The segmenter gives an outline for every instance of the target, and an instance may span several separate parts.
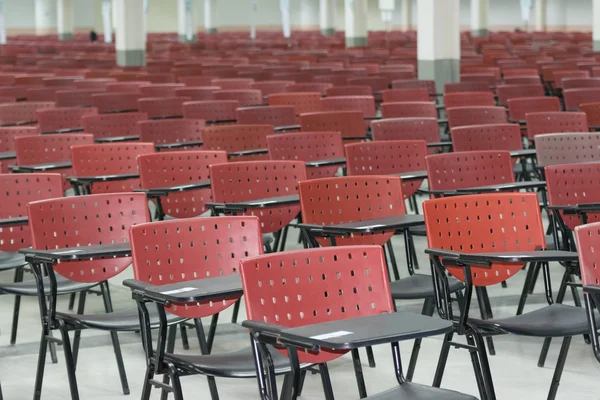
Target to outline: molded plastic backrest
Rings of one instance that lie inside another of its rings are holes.
[[[506,109],[503,107],[495,107],[477,106],[475,107],[459,107],[446,109],[447,114],[450,127],[452,128],[461,126],[491,124],[498,124],[507,123]]]
[[[587,120],[586,114],[581,112],[546,112],[542,113],[528,113],[526,116],[528,137],[533,138],[539,134],[574,132],[589,132],[589,128]]]
[[[57,92],[62,88],[56,87],[36,87],[26,89],[26,95],[24,96],[17,94],[16,95],[17,98],[26,97],[28,101],[39,102],[57,102]],[[7,95],[6,91],[2,90],[0,93],[2,95]]]
[[[503,75],[505,79],[509,77],[523,77],[528,76],[537,77],[539,76],[539,72],[534,68],[514,68],[510,69],[507,69],[503,70]]]
[[[262,254],[262,243],[258,217],[221,216],[217,217],[164,221],[142,224],[131,228],[130,233],[135,279],[156,285],[162,285],[198,279],[232,275],[239,272],[239,263],[241,259]],[[234,303],[238,298],[223,298],[225,299],[189,304],[174,304],[167,310],[177,315],[190,318],[199,318],[212,315],[222,311]]]
[[[274,80],[270,81],[256,82],[251,85],[251,88],[257,90],[261,90],[263,96],[269,96],[276,93],[282,93],[286,92],[286,88],[290,85],[296,83],[293,81],[277,81]]]
[[[179,88],[175,89],[174,94],[176,96],[182,96],[189,97],[193,101],[199,101],[214,100],[215,98],[214,91],[221,89],[218,86],[208,87],[187,87]]]
[[[563,90],[581,88],[587,88],[600,87],[600,78],[564,78],[562,82],[563,84]]]
[[[382,115],[382,118],[386,119],[393,118],[433,118],[437,119],[438,113],[435,104],[432,102],[426,101],[428,102],[398,102],[382,103],[380,107]]]
[[[554,85],[558,88],[562,88],[562,80],[566,78],[589,78],[590,75],[589,71],[573,70],[559,70],[553,72]]]
[[[263,149],[267,149],[267,142],[266,137],[274,134],[273,125],[218,125],[216,126],[207,126],[202,129],[202,135],[204,142],[204,148],[208,150],[221,150],[229,152],[235,152],[247,150]],[[247,161],[251,159],[258,160],[263,160],[268,159],[268,154],[260,154],[241,157],[236,157],[231,161]]]
[[[268,136],[267,141],[270,158],[273,160],[287,160],[314,161],[340,158],[344,158],[344,149],[340,132],[303,132],[299,133],[290,133]],[[340,166],[327,166],[306,168],[309,179],[334,176]]]
[[[484,92],[491,91],[490,86],[487,82],[456,82],[454,83],[446,83],[444,86],[444,91],[447,95],[449,93],[466,92]]]
[[[140,134],[140,140],[143,142],[150,142],[156,144],[176,143],[202,140],[202,129],[205,125],[205,121],[198,119],[165,119],[167,120],[142,121],[137,124]]]
[[[377,246],[347,246],[282,252],[244,259],[241,263],[241,271],[246,309],[248,319],[275,324],[286,327],[293,327],[394,312],[382,248]],[[300,362],[323,363],[339,357],[345,353],[321,350],[317,355],[299,351],[298,354]]]
[[[11,218],[23,216],[27,216],[27,204],[32,201],[63,197],[62,178],[60,174],[51,174],[33,173],[31,174],[0,174],[0,185],[2,185],[3,198],[2,207],[0,207],[0,218]],[[0,251],[13,252],[31,246],[31,237],[29,225],[26,224],[9,228],[4,228],[0,229]]]
[[[210,166],[212,195],[215,202],[236,202],[292,195],[298,194],[298,182],[306,179],[306,168],[304,162],[298,161],[249,161],[224,164],[214,164]],[[262,233],[269,233],[277,231],[287,225],[297,216],[300,209],[300,205],[286,205],[288,206],[270,207],[263,209],[249,209],[246,214],[259,216],[261,223]]]
[[[542,79],[538,76],[517,76],[513,77],[505,77],[503,82],[507,85],[519,85],[540,84]]]
[[[97,89],[74,89],[72,90],[63,90],[57,91],[56,96],[56,107],[93,107],[92,95],[103,92]]]
[[[600,133],[560,133],[556,134],[544,134],[535,136],[535,142],[538,164],[540,166],[546,166],[589,162],[600,161]]]
[[[490,193],[466,196],[453,196],[425,201],[423,205],[428,243],[428,247],[466,253],[489,252],[531,251],[545,248],[545,238],[539,208],[539,200],[536,193],[515,193]],[[523,264],[495,264],[490,267],[472,266],[472,278],[474,286],[487,286],[497,284],[513,276],[523,268]],[[447,267],[454,277],[464,281],[463,267]]]
[[[294,107],[297,115],[308,113],[322,111],[321,94],[317,92],[312,92],[310,93],[278,93],[269,95],[268,99],[269,105],[285,105]]]
[[[575,89],[567,89],[562,91],[565,103],[565,109],[568,111],[580,111],[580,104],[585,103],[591,103],[600,101],[600,88],[579,88]]]
[[[585,113],[587,118],[588,123],[590,127],[600,127],[600,102],[593,103],[584,103],[580,104],[580,111]]]
[[[55,108],[55,103],[51,102],[27,102],[10,103],[0,104],[0,124],[12,124],[14,123],[30,121],[34,123],[37,121],[37,110]]]
[[[85,116],[98,114],[98,110],[95,108],[85,108],[65,107],[63,108],[43,109],[39,109],[36,111],[38,124],[41,132],[52,132],[63,129],[70,129],[83,128],[83,123],[82,118]]]
[[[483,106],[495,106],[496,104],[493,93],[489,91],[483,92],[470,92],[448,93],[444,95],[444,103],[446,109],[460,107]]]
[[[495,125],[480,125],[459,127],[451,129],[452,144],[454,152],[489,150],[502,150],[513,151],[522,149],[522,139],[520,126],[517,124],[497,124]]]
[[[237,100],[215,100],[213,101],[193,101],[184,103],[183,108],[183,112],[184,118],[202,119],[208,122],[215,121],[232,121],[237,119],[236,111],[240,104]]]
[[[596,249],[600,248],[600,223],[596,222],[580,226],[575,228],[575,232],[579,256],[579,263],[581,274],[582,284],[585,286],[596,286],[600,285],[600,269],[598,269],[598,264],[596,252]]]
[[[140,87],[151,84],[149,81],[130,81],[128,82],[123,82],[111,83],[107,84],[106,89],[107,92],[121,92],[119,93],[127,92],[140,93]]]
[[[501,85],[497,87],[498,100],[498,104],[505,105],[509,99],[518,98],[538,97],[542,97],[546,94],[544,88],[541,84],[519,85]]]
[[[124,193],[69,197],[33,202],[28,205],[29,217],[34,249],[49,249],[129,242],[129,226],[150,221],[146,195],[139,193]],[[101,282],[118,274],[131,264],[131,257],[103,259],[56,263],[53,268],[60,275],[77,282]]]
[[[435,81],[431,80],[425,80],[412,79],[408,80],[392,80],[392,89],[405,89],[422,88],[426,88],[431,96],[437,93]]]
[[[382,91],[383,103],[396,102],[431,102],[429,91],[425,88],[414,88],[412,89],[390,89]]]
[[[373,121],[372,128],[373,141],[404,140],[423,140],[427,143],[440,142],[439,126],[436,118],[391,118],[378,121]],[[435,154],[436,150],[434,147],[429,150],[429,154]]]
[[[330,112],[323,112],[302,114],[300,117],[301,126],[301,130],[306,132],[331,131],[336,131],[341,132],[342,137],[355,137],[360,138],[365,136],[365,129],[364,116],[362,111],[332,111]]]
[[[252,107],[240,108],[236,110],[237,118],[237,122],[240,124],[269,124],[275,127],[296,125],[297,122],[295,109],[291,106],[260,106],[258,107]]]
[[[348,85],[346,86],[338,86],[330,87],[326,89],[326,96],[330,97],[341,96],[372,96],[372,91],[370,86],[364,85]]]
[[[376,117],[375,101],[373,96],[339,96],[337,97],[327,97],[321,99],[322,106],[322,110],[327,112],[330,111],[341,111],[345,110],[352,111],[361,111],[365,117]]]
[[[188,184],[210,179],[209,168],[211,164],[227,163],[227,153],[222,151],[197,151],[191,150],[183,152],[165,152],[140,155],[138,159],[141,187],[146,189],[167,187]],[[166,215],[177,218],[186,218],[198,216],[206,211],[205,203],[212,200],[210,188],[200,189],[171,193],[161,198],[161,204]]]
[[[212,79],[212,85],[217,86],[224,90],[242,90],[251,89],[251,86],[255,79],[243,78],[227,78],[223,79]]]
[[[350,176],[363,175],[389,175],[407,172],[422,171],[426,170],[425,158],[427,154],[426,142],[422,140],[387,140],[383,141],[367,142],[349,144],[345,145],[347,164],[347,173]],[[423,182],[423,179],[419,180],[414,180],[402,181],[404,197],[409,197],[415,194]]]
[[[56,135],[46,135],[28,136],[15,138],[15,148],[18,165],[31,165],[67,161],[71,159],[70,147],[77,145],[92,144],[94,141],[94,136],[90,134],[58,134]]]
[[[102,138],[123,136],[138,135],[138,130],[137,125],[139,121],[147,120],[148,117],[146,113],[130,112],[132,113],[108,114],[103,114],[83,117],[83,124],[85,132],[93,134],[95,139]]]
[[[530,113],[547,112],[561,112],[561,107],[559,97],[550,97],[546,96],[546,97],[515,98],[507,100],[509,112],[509,118],[513,121],[526,121],[526,114]]]
[[[183,83],[187,86],[213,86],[212,82],[215,78],[211,76],[197,76],[191,75],[193,76],[181,76],[178,78],[179,82]]]
[[[241,106],[263,104],[262,92],[259,90],[248,89],[246,90],[218,90],[214,92],[215,98],[217,100],[235,100],[239,102]]]
[[[110,83],[114,83],[117,81],[112,78],[94,78],[88,79],[78,80],[74,82],[75,87],[79,89],[101,89],[104,91],[106,90],[106,86]]]
[[[301,93],[308,93],[317,92],[321,94],[325,94],[327,89],[333,86],[331,83],[323,82],[308,82],[304,83],[295,83],[290,85],[286,87],[286,92]]]
[[[352,78],[347,81],[349,85],[365,85],[370,86],[373,92],[376,92],[388,89],[389,85],[389,79],[384,77],[368,76],[370,77],[364,77]]]
[[[138,107],[139,111],[147,113],[149,118],[164,117],[172,117],[183,116],[183,103],[192,100],[188,97],[161,97],[159,98],[140,98],[138,101]]]
[[[471,152],[464,152],[446,153],[427,156],[426,160],[429,188],[433,190],[451,190],[494,185],[514,182],[514,175],[510,151],[473,151]]]
[[[173,97],[177,96],[175,92],[176,89],[185,87],[185,85],[181,83],[163,83],[161,84],[153,84],[142,86],[140,86],[139,90],[143,97]]]
[[[116,92],[114,93],[110,93],[92,94],[92,103],[98,110],[101,113],[124,112],[124,111],[133,112],[138,111],[138,101],[142,96],[136,92]]]
[[[406,213],[400,177],[382,176],[351,176],[347,177],[324,178],[300,182],[299,187],[303,222],[310,224],[329,225],[375,219],[393,216],[400,216]],[[383,245],[395,234],[394,230],[370,234],[357,234],[347,237],[336,238],[337,245],[359,245],[370,244]],[[323,247],[329,245],[328,239],[318,240]]]

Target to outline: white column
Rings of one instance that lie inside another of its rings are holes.
[[[381,13],[381,18],[384,23],[386,27],[386,31],[390,32],[392,30],[394,10],[395,10],[395,0],[379,0],[379,9]]]
[[[401,0],[401,13],[402,31],[411,31],[413,24],[413,11],[412,6],[413,0]]]
[[[204,18],[205,32],[211,34],[217,33],[218,29],[217,18],[217,0],[204,0]]]
[[[6,30],[5,15],[4,4],[4,0],[0,0],[0,44],[6,44],[7,42],[7,35]]]
[[[319,11],[320,27],[322,35],[326,36],[330,36],[335,34],[335,0],[319,0]]]
[[[103,1],[102,6],[102,18],[103,22],[104,40],[105,43],[112,43],[113,24],[112,23],[112,11],[113,7],[112,6],[111,1]]]
[[[111,7],[113,31],[116,35],[117,28],[116,23],[117,18],[116,11],[116,1],[118,0],[111,0]]]
[[[289,39],[291,36],[291,29],[290,6],[290,0],[280,0],[280,8],[283,34],[284,38]]]
[[[74,12],[73,7],[72,0],[57,0],[57,18],[58,32],[59,40],[72,40],[73,36],[74,28]]]
[[[178,0],[178,33],[180,42],[194,42],[196,39],[196,34],[194,18],[193,0]]]
[[[345,25],[346,47],[366,47],[368,43],[368,24],[367,26],[368,11],[367,0],[345,0]]]
[[[252,0],[251,24],[250,38],[253,40],[256,39],[256,28],[258,17],[258,7],[257,0]]]
[[[442,92],[445,83],[458,81],[460,76],[460,0],[418,0],[418,17],[417,21],[418,33],[417,38],[419,79],[430,80],[435,80],[438,92]]]
[[[145,65],[146,41],[146,37],[145,28],[143,23],[132,23],[132,21],[140,21],[144,19],[144,0],[114,0],[116,18],[115,22],[116,30],[116,46],[117,64],[120,66],[136,66]]]
[[[37,35],[42,35],[56,32],[57,23],[57,19],[56,0],[35,0],[34,6],[35,8],[34,12],[35,18],[35,30]]]
[[[592,21],[593,27],[593,47],[594,51],[600,51],[600,0],[593,0],[593,23]]]
[[[546,31],[546,23],[547,17],[546,19],[547,7],[547,0],[535,0],[534,5],[534,27],[535,31]]]
[[[488,17],[489,7],[488,0],[471,0],[471,27],[472,35],[478,37],[485,36],[489,36],[488,23]]]

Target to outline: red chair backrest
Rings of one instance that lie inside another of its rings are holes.
[[[246,90],[218,90],[214,92],[215,98],[217,100],[237,100],[241,106],[252,105],[258,105],[263,103],[262,92],[259,90],[248,89]]]
[[[202,130],[202,135],[204,142],[204,148],[208,150],[220,150],[230,152],[237,152],[246,150],[267,149],[267,136],[274,134],[273,125],[239,125],[221,125],[205,126]],[[232,161],[265,160],[269,159],[268,154],[259,154],[239,157],[235,157]]]
[[[37,110],[55,108],[55,102],[26,102],[10,103],[0,104],[0,124],[10,124],[26,122],[32,122],[34,125],[37,121]]]
[[[365,136],[365,130],[364,116],[362,111],[333,111],[329,112],[304,113],[300,117],[301,130],[305,132],[336,131],[341,133],[343,138],[352,137],[361,138]]]
[[[581,103],[587,103],[600,102],[600,87],[596,88],[589,88],[567,89],[563,90],[563,95],[565,106],[566,111],[579,111]]]
[[[509,99],[518,98],[536,97],[540,97],[544,96],[545,92],[544,87],[540,84],[534,84],[530,85],[501,85],[497,87],[498,100],[498,104],[505,105]]]
[[[252,89],[251,86],[254,82],[254,79],[244,78],[226,78],[222,79],[212,79],[212,85],[217,86],[224,90],[241,90]]]
[[[184,118],[198,119],[202,119],[208,122],[221,121],[235,121],[237,117],[236,111],[240,104],[237,100],[215,100],[213,101],[195,101],[185,102],[183,105],[183,114]]]
[[[95,139],[113,137],[137,135],[138,131],[137,125],[139,121],[147,120],[148,116],[144,113],[132,112],[131,113],[109,114],[104,114],[87,116],[83,118],[83,125],[85,133],[90,133],[94,135]]]
[[[427,89],[430,95],[435,95],[437,92],[436,85],[434,80],[422,80],[414,79],[406,80],[400,79],[402,80],[392,80],[392,89],[406,89],[423,88]]]
[[[556,97],[549,97],[514,98],[507,100],[509,113],[509,118],[513,121],[526,121],[526,113],[547,112],[561,112],[561,107],[560,100]]]
[[[370,86],[364,85],[348,85],[346,86],[336,86],[330,87],[326,89],[326,96],[330,97],[339,96],[372,96],[372,91]]]
[[[361,111],[365,117],[375,117],[376,115],[375,101],[373,96],[339,96],[335,97],[327,97],[321,99],[321,107],[323,111],[341,111],[345,110],[350,111]]]
[[[517,124],[491,124],[489,125],[480,125],[459,127],[451,129],[452,145],[455,152],[490,150],[503,150],[510,151],[521,150],[523,146],[520,126]]]
[[[600,146],[600,133],[587,133],[568,133],[542,134],[535,136],[535,143],[538,165],[546,167],[546,166],[578,163],[600,161],[600,154],[597,150]]]
[[[83,128],[83,117],[90,115],[97,115],[99,111],[95,108],[83,108],[67,107],[65,108],[39,109],[36,111],[38,124],[41,132],[52,132],[63,129],[72,129]]]
[[[247,107],[236,109],[237,121],[240,124],[269,124],[275,127],[296,125],[297,123],[296,113],[294,107],[290,106],[260,106],[258,107]]]
[[[196,119],[168,119],[164,120],[159,120],[141,121],[137,124],[142,142],[148,142],[156,144],[162,144],[177,143],[202,140],[202,129],[205,125],[204,120]]]
[[[449,93],[468,92],[486,92],[491,91],[490,86],[487,82],[479,82],[464,82],[446,83],[444,86],[444,91],[447,95]]]
[[[116,92],[112,93],[91,94],[93,106],[97,108],[100,113],[129,112],[134,112],[138,111],[138,101],[141,97],[140,93],[132,92]]]
[[[507,123],[506,109],[503,107],[494,107],[476,106],[474,107],[464,107],[450,108],[446,110],[450,127],[452,128],[461,126],[490,124],[498,124]]]
[[[436,119],[432,118],[391,118],[372,122],[372,136],[374,141],[403,140],[422,140],[427,143],[440,142],[439,126]],[[430,153],[435,153],[435,149],[431,148]]]
[[[269,95],[268,99],[269,105],[279,105],[294,106],[297,115],[313,112],[317,112],[322,110],[321,98],[321,94],[317,92],[311,92],[309,93],[278,93]]]
[[[526,116],[528,137],[532,139],[536,136],[534,135],[552,133],[575,132],[589,132],[589,126],[587,120],[586,114],[581,112],[544,112],[542,113],[528,113]]]
[[[101,92],[97,89],[72,89],[70,90],[60,90],[56,92],[56,107],[93,107],[92,95]]]
[[[17,159],[17,165],[30,165],[68,161],[71,159],[70,146],[89,144],[94,144],[94,136],[90,134],[58,134],[56,135],[43,135],[19,137],[15,138],[15,148]]]
[[[140,94],[142,94],[142,97],[172,97],[177,96],[175,92],[176,89],[185,87],[185,85],[181,83],[163,83],[159,84],[155,84],[145,85],[139,87]]]
[[[209,86],[207,87],[188,87],[178,88],[174,90],[174,96],[180,96],[189,97],[193,101],[201,101],[214,100],[215,98],[214,91],[221,89],[218,87],[213,87]]]
[[[496,105],[493,93],[488,91],[484,92],[468,92],[448,93],[444,95],[444,100],[445,108],[447,109],[459,107],[484,106],[494,106]]]
[[[563,90],[581,88],[589,88],[600,87],[600,78],[564,78],[562,82],[563,82]]]
[[[106,85],[106,91],[110,93],[111,92],[117,92],[122,93],[127,92],[140,93],[140,87],[143,86],[148,85],[152,82],[146,81],[134,81],[124,82],[120,81],[115,83],[110,83]]]
[[[586,115],[589,126],[595,128],[600,127],[600,102],[593,102],[589,103],[584,103],[580,104],[580,111],[585,113]]]
[[[382,115],[382,118],[386,119],[391,118],[433,118],[437,119],[438,113],[435,104],[432,102],[428,101],[426,102],[398,102],[382,103],[380,107]]]
[[[158,98],[140,98],[138,101],[138,109],[140,112],[144,112],[148,114],[149,118],[172,117],[179,117],[183,116],[183,103],[192,100],[188,97],[162,97]]]
[[[382,93],[383,103],[395,102],[431,102],[429,91],[425,88],[415,88],[411,89],[392,89],[384,90]]]
[[[581,272],[581,278],[583,286],[596,286],[600,285],[600,273],[597,267],[597,261],[596,248],[600,247],[599,238],[600,240],[600,227],[598,222],[592,223],[575,228],[575,234],[577,241],[577,245],[579,256],[579,264]]]
[[[263,96],[269,96],[276,93],[282,93],[286,92],[286,89],[289,85],[294,84],[294,81],[286,81],[280,80],[282,81],[269,80],[271,81],[254,82],[256,83],[251,84],[251,89],[261,90]]]

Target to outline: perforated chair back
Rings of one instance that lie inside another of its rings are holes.
[[[278,93],[269,95],[268,100],[269,105],[280,105],[293,106],[297,115],[308,113],[322,111],[321,94],[317,92],[311,92],[309,93]]]
[[[567,78],[563,79],[563,90],[581,88],[589,88],[600,87],[600,78]]]
[[[222,79],[212,79],[212,85],[217,86],[224,90],[241,90],[252,89],[251,86],[254,82],[254,79],[246,78],[226,78]]]
[[[248,89],[244,90],[218,90],[214,92],[216,100],[235,100],[239,102],[241,106],[254,105],[258,105],[263,103],[262,92],[259,90]]]
[[[486,92],[491,91],[489,83],[485,82],[480,82],[474,81],[472,82],[462,82],[446,83],[444,86],[444,93],[449,94],[447,93],[470,92]]]
[[[79,89],[100,89],[105,92],[107,84],[118,82],[112,78],[93,78],[91,79],[86,79],[78,80],[74,82],[74,86]]]
[[[517,124],[496,124],[494,125],[479,125],[459,127],[451,129],[452,147],[455,152],[493,150],[501,150],[512,151],[521,150],[523,146],[520,126]]]
[[[38,128],[30,126],[23,126],[21,127],[6,127],[4,128],[0,127],[0,153],[5,152],[11,152],[15,151],[15,140],[17,137],[30,136],[35,136],[39,134]],[[9,171],[8,166],[15,163],[13,159],[8,159],[4,160],[0,160],[0,173],[8,173]]]
[[[365,129],[364,116],[362,111],[332,111],[328,112],[307,113],[300,116],[300,123],[302,132],[313,132],[328,131],[341,132],[343,138],[355,138],[359,140],[365,137]]]
[[[290,106],[261,106],[257,107],[250,107],[238,108],[236,112],[237,118],[237,122],[240,124],[269,124],[275,127],[290,126],[297,124],[297,119],[294,107]]]
[[[185,102],[183,105],[183,114],[184,118],[197,119],[202,119],[206,121],[206,123],[214,123],[218,121],[227,121],[231,123],[236,120],[237,116],[236,111],[240,104],[237,100],[215,100],[213,101],[197,101]]]
[[[37,120],[37,110],[55,108],[55,102],[28,102],[7,103],[0,104],[0,124],[11,124],[29,122],[32,124],[36,124]]]
[[[3,197],[2,207],[0,207],[0,218],[5,219],[17,217],[27,216],[27,203],[34,201],[62,197],[63,193],[62,176],[58,174],[32,173],[34,174],[0,174],[0,185],[2,185]],[[7,252],[14,252],[31,246],[31,235],[29,225],[26,224],[9,228],[0,229],[0,250]]]
[[[248,319],[275,324],[286,327],[293,327],[394,312],[385,265],[383,250],[377,246],[346,246],[342,247],[322,248],[275,253],[257,257],[245,258],[241,263],[241,271],[245,302]],[[299,362],[322,363],[338,358],[346,352],[322,350],[316,354],[298,351]],[[318,273],[313,267],[318,265]],[[270,268],[274,265],[282,267]]]
[[[589,78],[590,76],[589,71],[575,70],[557,70],[552,73],[553,78],[555,87],[562,88],[563,79],[574,78]]]
[[[586,114],[582,112],[545,112],[543,113],[529,113],[526,115],[527,127],[527,134],[530,139],[532,139],[539,134],[575,132],[589,132],[589,126],[587,120]]]
[[[596,249],[600,247],[600,224],[597,222],[591,223],[575,228],[575,235],[577,240],[579,257],[579,265],[581,272],[581,278],[583,286],[596,286],[600,285],[600,273],[597,267],[597,260]]]
[[[154,152],[154,144],[150,143],[136,142],[122,142],[120,143],[98,144],[75,146],[71,147],[71,153],[73,173],[76,177],[98,176],[132,174],[138,174],[138,169],[137,156]],[[95,194],[104,193],[115,193],[130,192],[141,187],[139,177],[134,178],[119,180],[110,180],[99,182],[93,182],[91,192]]]
[[[100,113],[112,113],[135,112],[139,110],[138,101],[142,96],[136,92],[116,92],[112,93],[92,94],[92,105],[97,108]]]
[[[138,157],[141,187],[145,189],[161,188],[194,183],[210,179],[209,166],[213,164],[227,163],[227,153],[222,151],[199,151],[191,150],[183,152],[164,152],[152,154],[143,154]],[[211,188],[198,189],[179,192],[173,192],[161,198],[162,208],[166,215],[176,218],[188,218],[200,215],[207,211],[205,204],[212,200]]]
[[[559,133],[555,134],[543,134],[535,136],[535,143],[538,165],[545,167],[555,165],[569,164],[600,161],[600,133]]]
[[[428,143],[440,142],[439,126],[436,118],[388,118],[377,121],[373,121],[372,126],[372,137],[374,141],[403,140],[422,140]],[[431,148],[428,153],[434,154],[437,149]]]
[[[303,223],[322,225],[330,225],[403,215],[406,213],[400,177],[382,176],[356,176],[325,178],[300,182],[299,188]],[[370,244],[382,246],[396,233],[392,230],[374,233],[355,234],[347,237],[340,237],[336,238],[337,245],[363,245]],[[325,238],[317,238],[322,247],[330,245],[329,241]]]
[[[29,223],[33,239],[32,248],[46,250],[50,249],[129,242],[129,226],[150,221],[146,195],[139,193],[124,193],[68,197],[32,202],[28,207]],[[129,266],[132,261],[130,257],[113,258],[56,263],[53,267],[57,273],[71,280],[79,282],[102,282],[117,275]]]
[[[204,120],[194,119],[167,119],[165,120],[158,120],[142,121],[137,124],[142,142],[150,142],[156,144],[182,143],[196,141],[194,142],[202,141],[202,129],[205,125]],[[185,147],[181,149],[186,149],[189,147]]]
[[[345,145],[345,149],[347,162],[347,176],[374,175],[392,175],[407,172],[423,171],[426,170],[425,158],[428,153],[426,142],[422,140],[386,140],[370,142],[354,143]],[[423,183],[424,179],[412,180],[402,181],[404,197],[409,197],[413,196]]]
[[[392,89],[408,89],[423,88],[427,89],[430,95],[435,95],[437,92],[435,81],[431,80],[423,80],[413,79],[405,80],[402,79],[398,80],[392,80]]]
[[[584,103],[580,104],[580,111],[585,113],[586,115],[589,126],[594,130],[600,127],[600,102],[596,102],[592,103]]]
[[[372,91],[370,86],[364,85],[348,85],[344,86],[335,86],[327,88],[325,93],[327,97],[344,96],[372,96]]]
[[[382,116],[383,119],[396,118],[433,118],[437,119],[438,113],[434,102],[398,102],[382,103],[380,107]]]
[[[110,83],[106,85],[106,91],[110,93],[111,92],[116,92],[123,93],[127,92],[140,93],[140,87],[143,86],[148,85],[152,82],[141,80],[143,81],[136,81],[122,82],[122,81],[114,83]]]
[[[382,91],[389,88],[390,81],[391,80],[385,77],[370,76],[366,77],[359,77],[348,79],[347,83],[350,85],[366,85],[371,87],[373,93]]]
[[[384,103],[397,102],[431,102],[429,91],[425,88],[414,88],[412,89],[390,89],[382,91],[382,98]]]
[[[163,83],[159,84],[151,84],[138,87],[142,97],[174,97],[178,95],[175,93],[176,89],[183,88],[186,86],[181,83]]]
[[[274,134],[273,125],[243,125],[216,125],[203,127],[202,134],[204,142],[204,148],[207,150],[218,150],[230,152],[237,152],[249,150],[267,149],[267,136]],[[239,156],[235,157],[230,161],[269,160],[269,154],[256,154],[255,155]]]
[[[17,160],[17,165],[30,165],[68,161],[71,159],[70,147],[78,145],[91,144],[94,142],[94,136],[90,134],[62,134],[58,135],[48,135],[26,136],[15,138],[15,148]]]
[[[211,76],[196,76],[192,75],[190,76],[181,76],[178,78],[178,82],[183,83],[187,86],[213,86],[212,82],[215,78]]]
[[[56,92],[56,107],[93,107],[92,95],[100,92],[100,90],[94,89],[73,89],[71,90],[61,90]]]
[[[178,88],[174,90],[174,95],[177,96],[189,97],[193,101],[201,101],[214,100],[215,98],[214,92],[221,88],[217,86],[201,87],[191,87],[187,86],[189,87]]]
[[[251,85],[251,89],[260,90],[263,96],[269,96],[276,93],[282,93],[286,92],[286,88],[290,85],[296,83],[293,81],[289,81],[279,80],[281,81],[269,80],[271,81],[256,82]]]
[[[425,201],[423,205],[428,243],[429,247],[465,253],[498,252],[508,252],[512,251],[523,252],[546,248],[544,233],[539,207],[539,200],[536,193],[514,193],[490,193],[466,196],[453,196]],[[500,283],[515,275],[523,268],[523,264],[515,263],[507,264],[495,263],[488,267],[471,266],[471,277],[474,286],[488,286]],[[450,273],[459,280],[464,281],[463,267],[446,267]]]
[[[444,95],[444,103],[446,109],[460,107],[483,106],[495,106],[496,104],[493,93],[489,91],[483,92],[466,92],[448,93]]]
[[[95,139],[104,138],[126,136],[138,135],[138,130],[137,125],[139,121],[147,120],[148,117],[146,113],[130,112],[132,113],[106,114],[102,114],[83,117],[83,125],[85,133],[90,133],[94,135]]]
[[[459,107],[446,109],[446,111],[450,128],[473,125],[494,124],[499,124],[508,123],[507,119],[506,110],[504,107],[491,107],[479,106],[477,107]]]
[[[97,115],[99,111],[95,108],[87,108],[67,107],[65,108],[39,109],[36,112],[38,123],[41,133],[50,132],[55,132],[64,129],[83,129],[83,122],[82,118],[89,115]]]
[[[562,91],[565,104],[565,109],[568,111],[580,111],[580,105],[583,103],[587,103],[600,102],[600,87],[596,88],[585,88],[567,89]]]
[[[270,158],[273,160],[285,160],[314,161],[344,158],[344,149],[340,132],[302,132],[300,133],[291,133],[268,136],[267,141]],[[307,175],[310,179],[334,176],[337,172],[340,166],[336,165],[333,166],[324,166],[307,168]]]
[[[526,121],[526,114],[530,113],[547,112],[561,112],[561,106],[559,98],[546,96],[546,97],[515,98],[507,100],[510,121]]]
[[[452,190],[495,185],[514,182],[513,164],[509,151],[503,151],[491,150],[487,151],[478,151],[445,153],[426,156],[429,188],[433,190]]]
[[[224,164],[212,164],[210,167],[211,185],[213,201],[218,202],[231,203],[292,195],[298,194],[298,182],[307,179],[305,163],[301,161],[248,161]],[[245,214],[259,216],[262,234],[278,231],[295,219],[300,210],[300,205],[286,205],[260,209],[248,209]]]
[[[138,109],[140,112],[144,112],[148,114],[149,118],[158,118],[179,117],[183,117],[183,103],[192,100],[188,97],[162,97],[158,98],[140,98],[138,101]]]
[[[543,97],[545,94],[544,88],[541,84],[534,84],[524,85],[520,84],[512,85],[501,85],[497,87],[498,100],[498,104],[502,105],[506,105],[508,100],[516,98]]]
[[[364,117],[376,117],[376,112],[374,96],[346,96],[326,97],[321,99],[322,106],[322,110],[327,112],[332,111],[361,111]]]

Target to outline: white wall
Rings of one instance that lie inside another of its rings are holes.
[[[34,0],[4,0],[5,17],[5,21],[7,29],[9,33],[14,32],[18,33],[25,32],[33,32],[35,24],[34,9]],[[95,14],[94,0],[73,0],[75,27],[77,29],[89,29],[94,26]]]

